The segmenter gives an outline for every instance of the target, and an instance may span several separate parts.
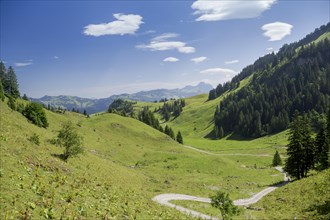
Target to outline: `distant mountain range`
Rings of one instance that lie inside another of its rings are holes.
[[[127,94],[113,95],[107,98],[97,99],[83,98],[75,96],[67,96],[63,95],[57,96],[46,96],[39,98],[30,98],[31,101],[37,102],[41,103],[45,105],[50,105],[56,107],[61,107],[70,110],[74,108],[82,112],[82,111],[86,110],[88,114],[92,114],[98,112],[106,111],[108,107],[114,100],[119,99],[125,99],[137,101],[149,102],[158,101],[165,98],[169,99],[172,98],[184,98],[200,94],[207,93],[214,88],[209,84],[202,82],[195,86],[190,86],[190,85],[180,89],[161,89],[146,91],[142,91],[135,93],[131,94]]]

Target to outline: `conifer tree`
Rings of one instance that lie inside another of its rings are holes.
[[[223,138],[225,136],[224,131],[222,126],[220,126],[219,133],[219,138]]]
[[[180,131],[178,131],[176,139],[178,143],[183,144],[183,139]]]
[[[274,155],[272,164],[273,166],[277,166],[282,165],[282,161],[279,153],[276,149],[276,151]]]
[[[289,143],[287,147],[287,153],[288,157],[286,162],[285,169],[290,175],[298,179],[303,178],[307,176],[307,172],[314,166],[315,158],[314,145],[313,141],[311,137],[311,127],[308,119],[306,115],[301,116],[296,113],[290,127],[289,136]]]
[[[315,160],[319,165],[319,169],[323,170],[329,167],[328,159],[329,147],[326,138],[326,133],[324,128],[321,128],[321,129],[317,135],[315,143],[316,149],[316,156]]]
[[[6,84],[7,88],[5,88],[5,93],[10,96],[11,96],[15,99],[20,97],[20,93],[19,92],[17,78],[13,68],[10,66],[8,70],[7,77],[7,82]]]
[[[0,101],[4,101],[5,97],[3,86],[1,78],[0,79]]]
[[[29,99],[27,95],[25,93],[22,98],[24,100],[29,101]]]

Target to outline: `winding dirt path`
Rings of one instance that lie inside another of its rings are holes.
[[[189,195],[179,194],[162,194],[155,196],[152,200],[159,203],[160,204],[168,206],[176,209],[186,214],[203,219],[217,219],[217,218],[186,208],[171,203],[170,201],[173,200],[185,200],[202,202],[207,203],[211,203],[211,200],[208,198],[198,197]],[[288,176],[281,167],[275,167],[279,172],[283,173],[284,177],[284,181],[281,183],[267,188],[257,193],[251,197],[249,198],[244,199],[240,199],[233,201],[234,205],[239,206],[247,206],[251,204],[255,203],[261,199],[263,197],[276,189],[285,185],[290,181]]]
[[[218,156],[248,156],[265,157],[272,157],[271,155],[267,154],[248,154],[236,153],[224,154],[214,153],[207,151],[196,148],[191,146],[186,145],[182,145],[186,148],[202,153],[209,155]]]

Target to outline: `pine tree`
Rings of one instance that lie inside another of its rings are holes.
[[[4,101],[5,97],[3,86],[1,78],[0,79],[0,101]]]
[[[175,140],[175,136],[174,132],[170,127],[169,130],[169,136],[174,140]]]
[[[177,142],[181,144],[183,144],[183,139],[180,131],[178,131],[176,138]]]
[[[288,157],[286,162],[285,169],[290,175],[298,179],[306,177],[308,172],[314,165],[315,160],[314,156],[315,154],[314,149],[314,145],[313,141],[311,137],[311,127],[308,119],[306,115],[301,116],[295,113],[294,119],[290,127],[289,136],[289,143],[287,147],[287,153]]]
[[[220,126],[219,133],[219,137],[220,139],[224,137],[225,135],[224,136],[224,131],[222,126]]]
[[[276,151],[274,155],[272,164],[273,166],[277,166],[282,165],[282,161],[279,153],[276,149]]]
[[[8,70],[7,77],[8,83],[7,94],[15,99],[20,97],[20,93],[19,92],[17,78],[13,68],[10,66]],[[6,93],[6,90],[5,91]]]
[[[5,93],[6,93],[7,83],[7,74],[5,66],[3,62],[1,60],[0,65],[0,80],[2,83],[3,88],[4,92]]]
[[[29,101],[29,99],[27,95],[25,93],[22,98],[24,100]]]
[[[319,169],[323,170],[329,167],[328,159],[329,147],[326,140],[326,133],[324,128],[321,128],[320,132],[317,135],[315,143],[316,149],[315,162],[319,164]]]

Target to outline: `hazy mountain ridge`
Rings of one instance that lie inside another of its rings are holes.
[[[137,101],[151,102],[166,98],[168,99],[173,98],[184,98],[200,94],[207,93],[214,87],[210,86],[212,85],[202,82],[195,86],[190,85],[180,89],[159,89],[147,91],[141,91],[136,93],[130,94],[125,94],[113,95],[107,98],[96,99],[88,98],[83,98],[75,96],[67,96],[63,95],[57,96],[44,96],[40,98],[29,98],[33,101],[41,103],[45,105],[50,105],[56,107],[61,107],[70,110],[73,108],[78,109],[82,112],[85,108],[88,114],[105,111],[112,102],[116,99],[127,99]]]

